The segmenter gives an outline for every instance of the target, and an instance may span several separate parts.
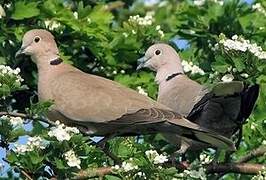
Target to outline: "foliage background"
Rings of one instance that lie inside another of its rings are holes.
[[[6,98],[1,99],[1,110],[25,112],[28,107],[27,113],[33,115],[45,111],[47,104],[35,104],[37,100],[36,93],[37,71],[36,66],[30,61],[29,57],[24,57],[22,63],[18,63],[14,58],[15,52],[20,48],[22,35],[27,31],[34,28],[44,28],[50,30],[56,38],[63,59],[86,72],[100,75],[119,82],[136,90],[140,85],[152,98],[156,98],[157,88],[154,82],[154,74],[149,71],[136,72],[136,59],[140,57],[151,44],[161,41],[171,43],[180,54],[183,59],[196,65],[205,71],[204,75],[188,73],[190,77],[202,83],[208,84],[220,81],[225,74],[232,74],[236,80],[242,80],[249,84],[259,83],[261,88],[259,100],[253,114],[244,126],[242,141],[238,150],[231,156],[230,161],[235,160],[256,148],[266,143],[266,113],[265,109],[266,97],[266,65],[265,60],[257,58],[250,53],[235,51],[228,51],[221,47],[214,51],[215,44],[219,42],[221,32],[228,38],[237,35],[256,43],[266,51],[266,29],[266,2],[262,0],[255,1],[251,4],[238,0],[225,0],[221,6],[220,1],[210,0],[199,5],[191,0],[170,0],[154,2],[132,1],[109,1],[105,0],[95,1],[50,0],[10,1],[1,0],[0,3],[3,8],[0,12],[0,64],[16,67],[20,67],[24,83],[28,88],[17,91],[13,86],[1,87],[0,91],[6,93]],[[20,143],[25,143],[25,137],[38,135],[46,138],[48,130],[46,126],[36,121],[25,124],[25,128],[13,129],[11,125],[1,120],[1,141],[10,145],[6,147],[2,145],[2,150],[7,157],[10,167],[3,161],[2,175],[14,178],[20,176],[25,178],[21,169],[29,173],[33,178],[54,176],[44,168],[51,167],[58,177],[69,177],[79,170],[68,166],[62,158],[62,154],[73,147],[82,161],[82,169],[90,167],[114,166],[115,164],[101,151],[85,141],[92,141],[80,135],[76,135],[68,142],[59,142],[48,138],[50,144],[47,151],[38,151],[24,155],[18,155],[12,151],[13,143],[19,140]],[[152,164],[146,157],[144,151],[155,148],[158,152],[172,153],[173,148],[166,144],[161,137],[161,135],[140,137],[141,143],[134,138],[118,138],[109,142],[110,150],[124,161],[133,161],[146,175],[148,179],[166,179],[179,178],[182,171]],[[152,23],[148,25],[141,25],[127,21],[130,16],[139,15],[144,18],[149,12],[152,16]],[[108,175],[103,178],[107,179],[130,178],[134,179],[141,178],[134,175],[138,170],[133,170],[129,172],[120,172],[115,175]],[[214,151],[204,152],[218,161],[225,161],[224,152],[214,153]],[[225,179],[249,179],[253,176],[241,174],[228,174]],[[254,163],[265,164],[266,158],[262,156],[253,160]],[[263,9],[255,9],[251,6],[257,3],[261,3]],[[242,73],[247,73],[249,77],[241,77]],[[164,32],[164,37],[159,32],[158,27]],[[188,173],[185,178],[194,178]],[[192,152],[191,158],[195,160]],[[198,167],[203,163],[198,162]],[[207,177],[212,178],[213,174]]]

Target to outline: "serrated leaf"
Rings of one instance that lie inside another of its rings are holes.
[[[11,18],[17,20],[21,20],[26,18],[30,18],[36,16],[40,14],[40,11],[37,6],[39,4],[35,2],[27,3],[23,1],[19,1],[15,3],[15,10],[12,15]]]

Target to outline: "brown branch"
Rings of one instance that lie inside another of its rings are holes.
[[[211,164],[206,166],[206,170],[207,174],[222,173],[222,172],[231,173],[251,174],[257,174],[266,167],[266,165],[257,164],[247,163],[221,163],[217,164]],[[96,177],[102,177],[106,175],[114,173],[114,172],[111,167],[99,167],[101,168],[96,168],[84,170],[79,171],[81,172],[76,173],[74,179],[84,179]],[[169,165],[169,162],[167,162],[165,163]]]
[[[20,170],[21,174],[23,174],[26,178],[28,180],[33,180],[33,178],[31,178],[31,176],[25,171],[21,169]]]
[[[85,170],[81,170],[80,172],[76,173],[74,179],[85,179],[97,177],[102,177],[108,174],[112,174],[113,172],[111,167],[102,167],[98,168],[92,168]]]
[[[122,1],[114,1],[116,2],[112,2],[108,3],[107,8],[108,11],[110,11],[120,8],[121,8],[126,4]]]
[[[244,163],[249,161],[257,157],[264,155],[266,152],[266,145],[263,145],[257,148],[258,149],[251,150],[251,152],[246,155],[242,157],[237,161],[235,162],[240,163]]]
[[[262,170],[266,167],[265,165],[258,164],[246,163],[221,163],[219,164],[213,164],[209,165],[206,167],[206,171],[208,174],[217,173],[233,173],[250,174],[257,174]]]
[[[28,115],[24,113],[11,112],[7,112],[3,111],[4,112],[0,112],[0,116],[5,115],[7,115],[15,117],[20,117],[25,119],[29,119],[41,121],[45,123],[49,123],[47,124],[51,125],[55,126],[56,124],[54,122],[47,119],[41,118],[35,118],[31,117]]]

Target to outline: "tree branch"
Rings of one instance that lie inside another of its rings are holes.
[[[114,173],[113,172],[111,167],[101,167],[99,168],[92,168],[84,170],[82,170],[76,174],[75,175],[74,179],[84,179],[98,177],[102,177],[108,174]]]
[[[222,163],[218,164],[212,164],[207,166],[206,169],[206,170],[208,174],[217,173],[233,173],[250,174],[258,174],[259,172],[259,171],[263,170],[266,166],[260,164],[246,163]]]
[[[207,174],[221,173],[223,172],[228,173],[232,173],[251,174],[256,174],[260,173],[258,172],[264,169],[266,166],[260,164],[246,163],[220,163],[218,164],[211,164],[206,166],[206,170]],[[74,179],[84,179],[96,177],[102,177],[106,175],[114,173],[111,167],[99,167],[101,168],[97,168],[82,170],[80,172],[76,173]],[[166,162],[166,164],[169,164],[169,162]]]
[[[253,159],[254,158],[264,155],[266,152],[266,145],[263,145],[259,147],[258,148],[253,150],[249,153],[246,155],[242,157],[237,161],[235,162],[240,163],[244,163],[249,161]]]
[[[52,125],[55,126],[56,125],[55,122],[51,121],[47,119],[41,118],[35,118],[31,117],[28,115],[24,113],[11,112],[7,112],[4,111],[0,112],[0,116],[5,115],[7,115],[15,117],[20,117],[25,119],[29,119],[41,121],[45,123],[49,123],[47,124]]]

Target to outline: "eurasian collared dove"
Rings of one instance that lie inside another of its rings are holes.
[[[28,32],[24,35],[21,49],[15,55],[22,54],[30,55],[33,61],[37,64],[38,72],[38,95],[40,100],[54,100],[54,105],[48,115],[51,120],[59,120],[67,124],[71,124],[80,128],[88,134],[104,136],[144,134],[161,132],[177,134],[186,138],[196,140],[210,144],[215,147],[226,148],[230,150],[234,150],[234,146],[232,142],[226,138],[190,122],[178,114],[173,112],[167,107],[156,102],[151,99],[140,94],[115,82],[98,76],[87,74],[62,61],[59,56],[59,52],[56,43],[52,34],[46,30],[36,29]]]
[[[144,57],[138,60],[139,64],[138,68],[146,67],[157,72],[155,81],[159,84],[158,98],[157,101],[169,107],[191,121],[211,130],[227,137],[231,137],[236,131],[241,129],[244,122],[250,115],[258,96],[259,90],[258,84],[247,88],[245,88],[242,82],[237,81],[220,83],[216,84],[212,89],[210,89],[188,78],[184,73],[180,58],[174,49],[170,45],[159,43],[151,46],[146,52]]]

